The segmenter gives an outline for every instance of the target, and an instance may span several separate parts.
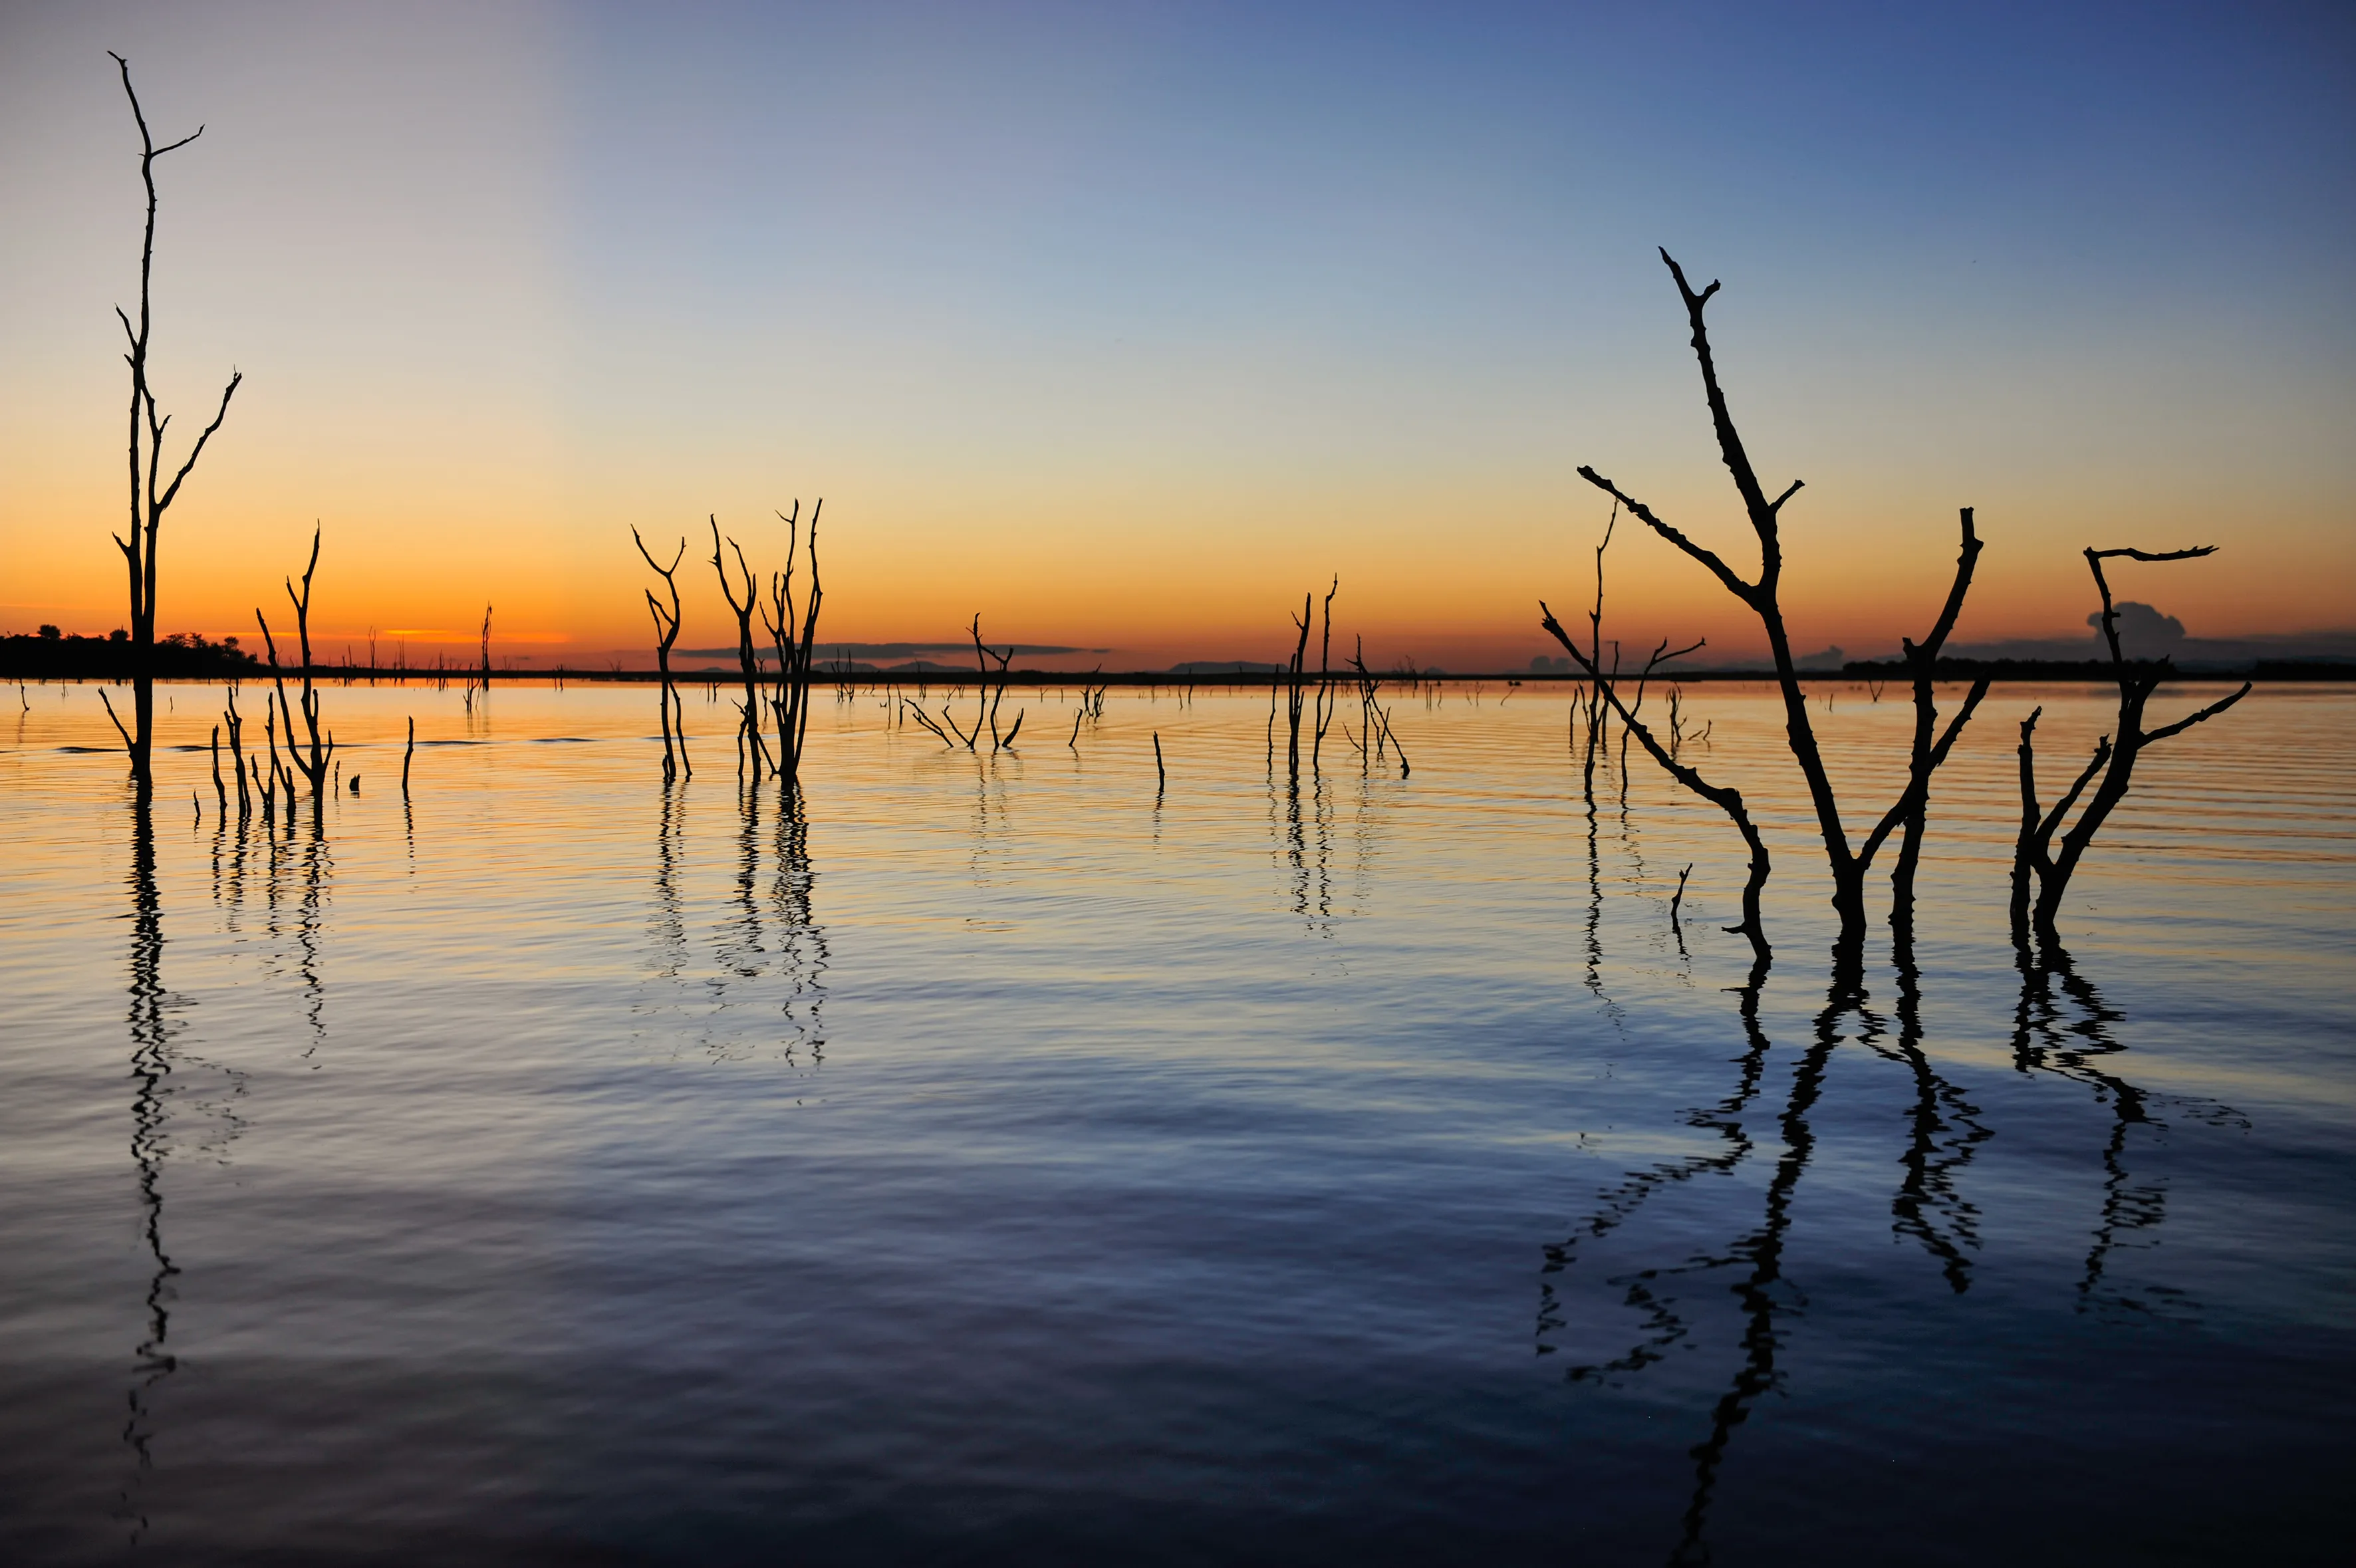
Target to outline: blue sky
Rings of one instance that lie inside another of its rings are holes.
[[[1680,313],[1654,247],[1728,285],[1711,311],[1730,388],[1762,469],[1810,481],[1794,524],[1794,612],[1827,639],[1874,647],[1915,626],[1943,585],[1957,504],[1976,504],[1992,546],[1966,633],[2033,636],[2083,618],[2079,545],[2118,535],[2230,547],[2147,594],[2202,635],[2356,622],[2356,318],[2350,303],[2356,23],[2332,6],[426,6],[391,10],[260,5],[6,7],[0,122],[27,150],[0,185],[20,299],[0,312],[26,480],[0,483],[0,528],[47,571],[57,509],[104,520],[104,307],[121,294],[122,172],[89,150],[121,135],[112,81],[80,63],[118,37],[162,117],[214,124],[166,204],[179,344],[248,370],[254,407],[209,500],[273,542],[344,507],[361,570],[430,600],[442,575],[402,567],[404,545],[495,584],[559,556],[540,618],[591,643],[628,623],[629,521],[671,532],[827,493],[846,638],[938,639],[982,607],[1017,637],[1222,656],[1298,588],[1339,570],[1375,634],[1439,649],[1528,642],[1532,597],[1576,598],[1601,513],[1571,470],[1590,461],[1731,550],[1742,534],[1702,418]],[[1739,639],[1740,622],[1666,547],[1638,540],[1618,556],[1631,636],[1689,628]],[[398,464],[337,431],[384,430]]]

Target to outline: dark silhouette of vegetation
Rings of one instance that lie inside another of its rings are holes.
[[[1333,716],[1331,654],[1333,601],[1338,591],[1338,575],[1323,597],[1320,669],[1312,710],[1313,730],[1312,745],[1312,772],[1322,765],[1322,746]]]
[[[227,691],[224,716],[229,736],[231,768],[237,779],[239,797],[239,816],[241,824],[250,818],[252,804],[241,740],[243,719],[236,708],[237,687],[232,683]]]
[[[1590,808],[1593,802],[1593,778],[1596,757],[1604,742],[1605,715],[1609,710],[1603,699],[1601,680],[1591,681],[1586,696],[1579,705],[1584,719],[1585,742],[1582,759],[1582,789]],[[1601,629],[1605,595],[1605,560],[1621,509],[1615,499],[1605,530],[1595,550],[1595,597],[1589,615],[1590,634],[1588,659],[1581,668],[1601,671]],[[1615,639],[1612,672],[1615,678],[1618,671],[1619,648]]]
[[[19,681],[79,680],[124,681],[134,679],[144,659],[126,629],[118,629],[102,638],[63,634],[54,626],[44,625],[37,633],[0,636],[0,677]],[[255,672],[259,661],[231,636],[214,642],[198,633],[183,632],[156,640],[143,655],[150,679],[234,679]]]
[[[257,607],[256,618],[263,634],[280,714],[283,718],[286,749],[294,766],[310,782],[315,815],[318,812],[336,745],[331,732],[323,738],[319,722],[319,704],[307,627],[314,575],[321,542],[320,531],[315,526],[314,542],[298,593],[291,577],[285,588],[295,609],[300,654],[301,711],[307,734],[308,756],[296,746],[293,712],[289,709],[284,675],[267,622]]]
[[[992,752],[1013,749],[1026,710],[1019,710],[1011,727],[1001,734],[997,715],[1007,681],[1010,661],[1019,645],[1010,645],[1002,650],[991,647],[981,638],[978,611],[968,629],[977,661],[976,712],[970,726],[959,725],[946,695],[937,720],[913,700],[904,700],[903,707],[948,748],[978,752],[978,738],[986,725],[992,738]],[[1083,685],[1082,700],[1067,746],[1076,750],[1079,722],[1085,717],[1101,714],[1103,693]]]
[[[489,647],[493,606],[487,603],[479,635],[478,665],[463,686],[464,707],[469,714],[473,714],[478,694],[487,701],[491,683],[492,672]]]
[[[1890,918],[1894,939],[1902,949],[1911,945],[1913,929],[1913,890],[1926,822],[1932,776],[1945,760],[1960,733],[1989,689],[1990,680],[1984,674],[1974,682],[1958,714],[1943,734],[1938,734],[1934,683],[1937,658],[1960,612],[1982,544],[1974,529],[1974,508],[1960,508],[1962,546],[1950,593],[1929,636],[1921,645],[1901,637],[1901,645],[1912,687],[1913,717],[1907,789],[1895,810],[1901,819],[1901,843],[1891,875],[1892,897]],[[1860,858],[1869,862],[1879,838],[1870,839]],[[1889,831],[1886,818],[1879,832]]]
[[[2232,694],[2155,730],[2142,727],[2148,700],[2172,669],[2126,660],[2122,650],[2115,608],[2103,563],[2110,558],[2158,563],[2201,558],[2214,553],[2215,545],[2154,553],[2132,547],[2083,551],[2103,605],[2098,621],[2111,657],[2109,671],[2118,691],[2115,735],[2100,737],[2090,759],[2050,811],[2041,809],[2035,775],[2034,731],[2043,710],[2036,709],[2021,723],[2019,747],[2020,820],[2012,874],[2010,912],[2015,942],[2026,946],[2031,932],[2048,950],[2060,948],[2055,921],[2072,874],[2110,813],[2129,791],[2136,765],[2145,748],[2225,712],[2252,690],[2247,680]],[[2062,829],[2070,812],[2092,783],[2094,787],[2074,825]]]
[[[1927,800],[1929,776],[1947,755],[1987,689],[1979,682],[1944,733],[1914,746],[1906,789],[1858,845],[1851,843],[1815,736],[1779,600],[1783,564],[1779,512],[1804,484],[1795,479],[1772,500],[1767,497],[1731,417],[1716,370],[1704,317],[1706,303],[1721,286],[1715,281],[1698,293],[1691,288],[1678,263],[1661,251],[1686,306],[1714,434],[1760,545],[1761,564],[1757,580],[1746,580],[1714,552],[1693,541],[1589,466],[1578,469],[1582,478],[1610,494],[1657,534],[1708,570],[1731,595],[1755,613],[1766,634],[1785,711],[1787,740],[1808,787],[1834,882],[1832,901],[1840,921],[1840,950],[1854,954],[1865,931],[1864,881],[1876,854],[1890,834],[1920,816]],[[1963,519],[1963,546],[1953,585],[1938,621],[1919,650],[1909,643],[1909,672],[1932,670],[1966,593],[1980,548],[1967,509]],[[1599,685],[1604,679],[1596,656],[1580,654],[1558,627],[1548,626]],[[1936,720],[1925,681],[1917,685],[1918,712]],[[1653,745],[1656,759],[1667,753]]]
[[[160,147],[155,145],[132,82],[126,59],[113,54],[142,142],[141,172],[146,200],[140,273],[140,300],[136,327],[118,306],[116,312],[128,339],[126,357],[131,381],[128,423],[130,538],[113,537],[126,562],[129,585],[133,725],[127,731],[109,701],[105,707],[127,749],[132,777],[141,791],[152,789],[153,694],[158,577],[158,542],[165,517],[209,442],[220,426],[242,374],[232,371],[213,420],[199,435],[167,485],[163,480],[163,441],[171,416],[160,415],[148,374],[152,329],[151,286],[157,201],[154,167],[156,159],[198,139],[204,128]]]
[[[1353,742],[1361,756],[1362,774],[1385,759],[1387,753],[1397,753],[1402,779],[1410,776],[1411,768],[1403,748],[1393,733],[1389,710],[1378,701],[1379,681],[1364,662],[1362,636],[1350,662],[1361,703],[1360,728],[1355,736],[1344,724],[1345,737]]]
[[[743,551],[732,536],[723,542],[714,516],[711,522],[714,545],[713,563],[727,603],[737,622],[737,656],[744,690],[738,731],[739,776],[756,783],[766,771],[790,782],[798,778],[809,715],[809,693],[815,671],[815,637],[822,596],[817,545],[818,521],[824,501],[813,504],[806,546],[800,532],[798,499],[791,511],[776,513],[789,528],[787,567],[772,575],[766,601]],[[756,612],[774,648],[778,666],[774,690],[765,694],[753,624]],[[800,599],[794,586],[798,560],[806,547],[809,574],[809,597]],[[777,727],[774,757],[767,746],[766,711]],[[677,604],[674,591],[668,637],[676,637]],[[733,579],[726,561],[734,553],[736,572]],[[668,682],[668,639],[662,666]],[[664,613],[658,607],[658,627],[664,625]]]
[[[1552,635],[1588,676],[1596,693],[1657,764],[1683,787],[1725,811],[1743,839],[1750,854],[1748,877],[1741,896],[1743,918],[1729,931],[1745,936],[1762,962],[1772,950],[1764,933],[1760,897],[1772,871],[1772,860],[1764,842],[1738,789],[1712,784],[1663,745],[1648,725],[1620,698],[1616,681],[1597,667],[1589,654],[1580,650],[1542,599],[1542,628]],[[1662,665],[1704,645],[1700,642],[1673,652],[1663,643],[1644,667],[1647,677]]]
[[[772,705],[778,732],[776,770],[786,781],[797,780],[808,727],[815,635],[822,594],[817,548],[818,523],[824,501],[814,502],[807,544],[810,580],[807,603],[798,603],[793,585],[800,542],[798,498],[792,512],[777,512],[789,530],[787,569],[772,575],[769,604],[763,607],[763,621],[776,649],[778,666]]]
[[[1298,632],[1295,651],[1271,680],[1268,743],[1268,766],[1273,769],[1273,728],[1278,693],[1282,691],[1288,728],[1288,775],[1297,785],[1300,771],[1301,733],[1305,715],[1310,730],[1310,759],[1312,776],[1322,766],[1322,746],[1340,706],[1331,659],[1333,602],[1338,591],[1338,576],[1334,577],[1323,597],[1320,668],[1312,682],[1306,670],[1306,647],[1316,618],[1316,596],[1305,593],[1302,610],[1292,617]],[[1368,678],[1360,668],[1362,696]]]
[[[665,581],[669,600],[667,607],[648,588],[643,592],[658,636],[657,655],[660,683],[659,708],[664,746],[663,776],[667,782],[682,771],[691,779],[691,767],[686,755],[683,705],[672,679],[669,658],[680,628],[682,609],[675,575],[688,544],[683,535],[670,567],[664,567],[651,555],[635,527],[632,531],[634,542],[648,566]]]
[[[956,731],[969,751],[976,750],[979,736],[986,720],[993,740],[993,751],[1012,748],[1013,735],[1019,733],[1023,711],[1019,710],[1011,733],[1001,739],[996,714],[1005,688],[1008,668],[1013,653],[1012,644],[1002,651],[987,646],[979,631],[980,618],[978,611],[969,629],[975,650],[977,664],[977,713],[969,729],[959,727],[945,702],[942,718]],[[995,661],[997,678],[993,682],[991,662]]]
[[[723,555],[722,540],[714,515],[710,519],[714,543],[713,564],[718,575],[724,597],[737,622],[739,663],[744,695],[739,706],[738,747],[738,775],[743,779],[749,768],[751,782],[757,782],[769,766],[764,737],[759,660],[753,636],[753,619],[758,602],[755,579],[734,539],[726,540],[726,548],[734,551],[744,596],[739,603],[736,585],[733,585]]]
[[[1297,784],[1300,760],[1300,734],[1304,704],[1305,650],[1312,625],[1312,595],[1304,594],[1303,610],[1294,618],[1298,631],[1296,650],[1288,663],[1283,682],[1288,722],[1288,774]]]

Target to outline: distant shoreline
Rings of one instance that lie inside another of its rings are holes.
[[[309,669],[313,680],[345,684],[521,684],[548,683],[653,684],[661,680],[659,671],[555,668],[532,670],[428,669],[316,664]],[[1080,672],[992,670],[988,682],[1019,687],[1082,686],[1194,688],[1285,686],[1285,675],[1253,671],[1184,674],[1167,671]],[[2115,676],[2107,664],[1941,661],[1933,676],[1942,685],[1966,682],[1985,675],[1995,684],[2112,684]],[[2266,684],[2356,683],[2356,663],[2267,661],[2241,669],[2160,671],[2165,682],[2189,683],[2248,681]],[[1522,671],[1373,672],[1385,687],[1426,683],[1586,687],[1584,673]],[[972,685],[976,671],[814,671],[813,684],[929,689]],[[302,674],[301,666],[252,664],[232,670],[156,671],[158,683],[264,682],[275,673],[293,680]],[[1899,666],[1874,665],[1796,672],[1807,684],[1907,686],[1912,677]],[[0,660],[0,682],[121,684],[131,678],[123,670],[32,671],[11,669]],[[1649,684],[1769,683],[1776,680],[1772,670],[1655,671]],[[741,684],[738,671],[674,671],[671,679],[680,686]],[[1353,672],[1339,670],[1329,676],[1334,684],[1350,684]],[[1623,671],[1619,680],[1633,684],[1636,673]],[[775,680],[765,669],[763,683]]]

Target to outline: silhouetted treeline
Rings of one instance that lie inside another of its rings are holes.
[[[56,679],[126,679],[136,672],[138,650],[123,628],[102,638],[61,634],[55,626],[43,626],[37,633],[0,636],[0,677],[15,680]],[[155,641],[147,666],[159,678],[216,678],[253,674],[258,662],[253,655],[241,650],[233,635],[216,643],[197,633],[180,633]]]
[[[2048,660],[1943,658],[1935,662],[1935,676],[1942,680],[1965,681],[1987,677],[1998,682],[2054,680],[2110,682],[2119,672],[2108,660]],[[2261,660],[2244,668],[2180,670],[2169,659],[2127,661],[2124,666],[2129,672],[2168,679],[2218,679],[2226,675],[2266,681],[2356,681],[2356,662],[2339,660]],[[1849,660],[1841,666],[1842,676],[1871,681],[1905,679],[1909,668],[1901,660]]]

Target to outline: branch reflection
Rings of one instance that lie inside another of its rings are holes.
[[[1272,783],[1270,792],[1270,814],[1279,842],[1279,854],[1287,875],[1287,908],[1301,919],[1306,933],[1330,938],[1333,934],[1332,857],[1333,846],[1332,806],[1323,779],[1312,768],[1305,812],[1301,783],[1297,778],[1287,780],[1280,796]]]
[[[2165,1218],[2166,1184],[2157,1177],[2138,1179],[2129,1169],[2132,1144],[2160,1142],[2169,1129],[2160,1110],[2167,1105],[2207,1124],[2246,1129],[2250,1123],[2240,1112],[2211,1100],[2153,1094],[2101,1065],[2126,1049],[2110,1032],[2125,1016],[2108,1004],[2093,983],[2080,974],[2068,952],[2056,945],[2037,951],[2022,946],[2015,950],[2022,982],[2012,1041],[2014,1069],[2023,1075],[2045,1073],[2090,1089],[2096,1105],[2106,1105],[2112,1115],[2101,1158],[2104,1176],[2101,1205],[2076,1292],[2078,1311],[2113,1310],[2138,1316],[2193,1310],[2196,1304],[2169,1287],[2150,1285],[2126,1291],[2105,1283],[2114,1251],[2144,1240],[2140,1233],[2156,1230]]]
[[[826,975],[832,960],[825,928],[816,918],[813,901],[817,875],[812,864],[804,799],[798,785],[788,782],[773,797],[761,786],[740,788],[723,913],[712,931],[712,968],[701,976],[691,974],[685,878],[686,783],[665,784],[655,842],[653,891],[648,926],[655,993],[638,1011],[680,1017],[680,1035],[693,1038],[705,1056],[717,1060],[745,1060],[772,1050],[815,1068],[824,1063]],[[774,800],[774,820],[765,816]]]
[[[1836,1051],[1846,1038],[1908,1071],[1913,1086],[1890,1208],[1892,1233],[1919,1244],[1955,1295],[1969,1291],[1981,1242],[1978,1208],[1962,1187],[1977,1150],[1995,1135],[1979,1107],[1924,1052],[1921,976],[1903,943],[1897,951],[1894,1020],[1873,1010],[1860,968],[1839,958],[1776,1119],[1773,1139],[1762,1140],[1754,1113],[1772,1046],[1759,1015],[1767,963],[1762,958],[1737,993],[1744,1046],[1729,1094],[1684,1116],[1687,1125],[1714,1136],[1717,1148],[1635,1169],[1599,1194],[1596,1206],[1568,1237],[1543,1248],[1537,1331],[1537,1354],[1558,1355],[1567,1337],[1595,1326],[1608,1308],[1575,1311],[1565,1275],[1608,1240],[1634,1245],[1623,1232],[1659,1197],[1703,1176],[1734,1176],[1763,1146],[1781,1144],[1751,1222],[1725,1244],[1605,1278],[1622,1310],[1634,1313],[1639,1338],[1621,1354],[1569,1366],[1569,1381],[1612,1384],[1663,1361],[1674,1348],[1700,1348],[1708,1342],[1698,1326],[1710,1302],[1733,1298],[1735,1369],[1710,1407],[1707,1434],[1689,1452],[1694,1477],[1670,1563],[1708,1562],[1710,1509],[1736,1434],[1762,1397],[1783,1385],[1778,1357],[1805,1295],[1785,1273],[1797,1191],[1818,1146],[1815,1129]],[[2247,1125],[2229,1107],[2144,1090],[2116,1072],[2118,1014],[2060,952],[2022,956],[2012,1063],[2022,1075],[2046,1074],[2088,1088],[2111,1114],[2099,1154],[2104,1192],[2076,1294],[2078,1309],[2184,1310],[2181,1294],[2153,1285],[2130,1293],[2107,1283],[2114,1251],[2156,1229],[2165,1217],[2163,1183],[2131,1173],[2131,1151],[2164,1130],[2158,1101],[2215,1125]],[[1690,1222],[1690,1214],[1665,1219],[1670,1227]]]

